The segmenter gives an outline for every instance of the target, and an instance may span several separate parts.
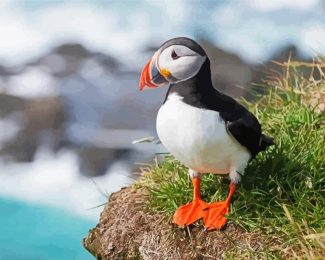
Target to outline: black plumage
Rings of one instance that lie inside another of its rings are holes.
[[[183,97],[183,101],[189,105],[203,109],[208,109],[218,112],[225,123],[228,132],[242,145],[247,148],[253,159],[257,153],[264,150],[269,146],[273,144],[273,138],[267,136],[262,133],[260,124],[253,114],[231,97],[224,94],[214,88],[212,82],[211,77],[210,62],[207,56],[206,59],[199,72],[193,77],[184,81],[181,81],[170,85],[164,103],[170,94],[175,93]],[[203,56],[206,55],[203,49],[193,41],[189,39],[181,37],[167,42],[162,45],[162,49],[172,45],[179,44],[185,45]]]

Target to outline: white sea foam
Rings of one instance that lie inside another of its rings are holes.
[[[159,42],[163,41],[168,34],[180,33],[178,29],[184,8],[179,8],[180,5],[184,5],[183,1],[180,3],[169,2],[169,8],[164,8],[164,4],[154,3],[146,5],[150,12],[143,10],[135,3],[130,2],[126,5],[110,4],[113,5],[106,8],[95,2],[84,3],[80,2],[76,3],[68,2],[50,5],[32,10],[20,7],[19,2],[12,2],[4,0],[0,6],[0,32],[2,40],[0,43],[0,59],[8,62],[19,63],[24,60],[27,60],[47,51],[48,48],[65,42],[78,42],[93,50],[101,51],[107,53],[113,53],[121,59],[128,60],[132,60],[137,53],[144,48],[145,44],[154,42],[157,37]],[[173,25],[172,33],[170,33],[170,24],[162,23],[163,19],[168,19]],[[176,16],[174,10],[178,10]],[[159,27],[159,31],[155,29]]]
[[[312,50],[314,55],[324,54],[325,52],[325,22],[323,27],[317,24],[310,24],[303,28],[303,31],[301,37],[302,44],[308,46]]]
[[[270,1],[260,0],[247,0],[248,4],[252,6],[252,7],[262,11],[268,12],[269,11],[273,11],[285,8],[291,9],[302,10],[309,10],[315,8],[315,7],[319,1],[317,0],[307,0],[309,1],[303,0],[274,0]]]
[[[48,4],[26,8],[22,2],[16,1],[2,0],[0,6],[0,61],[19,63],[45,52],[51,47],[64,42],[79,42],[92,49],[115,55],[120,59],[133,66],[141,64],[146,58],[140,52],[149,44],[159,44],[169,38],[177,36],[187,36],[191,37],[200,36],[207,37],[227,49],[238,53],[244,57],[253,61],[266,59],[276,48],[281,47],[290,42],[297,43],[301,49],[307,53],[311,52],[311,45],[299,40],[308,28],[305,24],[312,23],[318,26],[324,26],[325,20],[321,5],[321,0],[285,0],[265,1],[261,0],[225,1],[221,3],[205,3],[199,4],[187,1],[130,1],[126,4],[118,1],[104,4],[99,1],[76,2],[70,1]],[[321,38],[315,32],[313,41],[321,42]]]
[[[15,76],[10,77],[9,81],[6,87],[6,93],[16,96],[27,98],[36,98],[54,96],[58,95],[58,89],[56,85],[55,80],[50,74],[38,68],[27,68],[23,73]]]
[[[0,162],[0,195],[38,204],[48,205],[60,208],[82,217],[91,219],[98,218],[99,213],[103,208],[89,209],[107,201],[107,198],[100,192],[102,191],[106,194],[113,192],[130,183],[132,180],[128,175],[130,171],[128,167],[120,163],[114,164],[109,172],[105,176],[90,178],[80,176],[78,166],[78,160],[76,155],[70,151],[63,151],[55,155],[44,148],[40,148],[37,153],[35,162],[29,163],[7,163],[3,161]]]
[[[216,29],[216,33],[211,33],[212,39],[222,47],[227,50],[237,53],[245,59],[255,63],[264,61],[281,48],[287,45],[292,44],[296,45],[303,54],[309,56],[314,55],[315,48],[321,53],[325,53],[325,50],[319,47],[320,43],[324,46],[322,34],[312,33],[315,27],[321,28],[325,28],[325,17],[320,0],[305,1],[303,0],[276,0],[272,1],[254,0],[247,0],[245,1],[225,1],[223,5],[213,10],[213,15],[210,20]],[[306,39],[306,35],[312,35],[312,39]]]

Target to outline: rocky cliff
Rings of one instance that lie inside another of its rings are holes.
[[[91,230],[88,235],[83,241],[84,247],[93,255],[98,259],[171,259],[175,260],[180,259],[219,259],[228,258],[239,254],[246,255],[248,250],[254,249],[256,256],[261,255],[265,248],[270,247],[280,241],[274,240],[267,240],[257,233],[249,233],[238,226],[231,224],[221,231],[208,232],[204,230],[203,225],[200,223],[189,228],[181,229],[173,225],[163,214],[151,213],[147,210],[146,203],[148,199],[148,195],[145,189],[141,188],[127,187],[111,195],[106,206],[101,214],[99,222],[96,227]]]

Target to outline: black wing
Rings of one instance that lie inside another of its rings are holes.
[[[234,99],[216,90],[213,86],[211,81],[210,64],[208,58],[197,75],[197,76],[185,81],[182,81],[175,84],[171,84],[167,93],[166,96],[165,102],[169,94],[176,93],[182,97],[183,97],[183,102],[195,107],[217,111],[225,122],[228,132],[242,145],[247,148],[253,157],[260,151],[265,150],[269,146],[273,144],[273,139],[262,134],[261,130],[261,126],[256,117]]]
[[[217,109],[225,122],[228,131],[239,143],[247,148],[253,157],[255,157],[257,153],[264,150],[269,146],[273,144],[273,138],[264,135],[261,130],[261,126],[256,117],[234,99],[217,91],[215,93],[219,104]]]

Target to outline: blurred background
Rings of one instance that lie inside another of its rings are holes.
[[[131,141],[148,136],[155,136],[155,116],[168,88],[138,92],[138,80],[142,65],[162,43],[170,38],[181,36],[193,37],[205,48],[212,62],[213,81],[216,87],[234,97],[246,96],[251,83],[261,83],[270,69],[282,71],[271,60],[284,61],[288,59],[311,60],[316,54],[325,54],[325,0],[278,0],[160,1],[48,0],[0,0],[0,226],[0,259],[93,259],[82,247],[81,240],[97,222],[102,204],[107,200],[106,195],[135,180],[138,163],[152,162],[156,152],[164,151],[159,145],[149,143],[133,145]]]

